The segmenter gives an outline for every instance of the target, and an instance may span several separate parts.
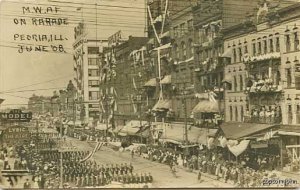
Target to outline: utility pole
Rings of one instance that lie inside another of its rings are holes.
[[[186,98],[186,83],[184,83],[184,86],[182,94],[183,94],[183,101],[184,115],[185,119],[184,117],[184,126],[185,128],[184,127],[185,135],[185,142],[187,145],[188,141],[188,136],[187,121],[187,113]]]
[[[61,149],[60,156],[60,187],[63,188],[63,145],[62,147],[63,143],[63,130],[62,123],[60,123],[60,142],[61,140],[60,149]]]

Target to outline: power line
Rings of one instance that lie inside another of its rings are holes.
[[[41,84],[43,84],[54,81],[60,80],[66,78],[70,77],[68,76],[73,76],[73,74],[71,75],[69,75],[53,79],[41,82],[35,83],[28,85],[22,86],[15,88],[10,89],[5,91],[0,92],[0,94],[3,93],[11,92],[13,90],[20,89],[33,86]]]
[[[54,87],[52,88],[35,89],[23,90],[16,91],[4,92],[1,92],[1,94],[5,94],[18,93],[23,92],[38,91],[48,90],[55,89],[64,89],[67,87]]]

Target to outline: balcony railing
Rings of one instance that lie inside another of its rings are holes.
[[[280,124],[282,120],[282,118],[280,117],[266,117],[250,116],[244,116],[244,122],[247,123],[253,123],[268,124]]]

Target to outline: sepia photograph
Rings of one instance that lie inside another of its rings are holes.
[[[0,0],[0,189],[88,189],[121,188],[222,189],[300,189],[300,0]]]

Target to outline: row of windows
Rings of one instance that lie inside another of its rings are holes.
[[[194,53],[193,41],[190,38],[188,41],[188,46],[184,41],[182,42],[181,43],[179,47],[177,44],[174,44],[173,49],[174,51],[173,52],[175,56],[174,56],[175,58],[180,59],[180,58],[184,60],[185,59],[188,57],[192,57]]]
[[[241,62],[243,57],[243,55],[248,54],[255,56],[270,53],[276,52],[280,52],[280,39],[279,34],[276,34],[274,38],[271,34],[268,39],[265,35],[263,38],[253,39],[251,45],[251,52],[249,52],[248,47],[249,46],[247,41],[244,42],[244,46],[240,41],[237,48],[235,44],[233,44],[233,62]],[[291,50],[298,51],[300,47],[299,46],[300,42],[299,41],[299,37],[297,32],[293,32],[295,33],[285,35],[284,38],[285,46],[285,50],[286,52],[290,52]],[[228,45],[228,48],[230,48],[230,45]]]
[[[88,86],[91,87],[99,87],[100,81],[98,80],[89,80],[88,82]]]
[[[189,20],[186,22],[182,23],[178,26],[173,27],[174,36],[176,37],[178,36],[182,36],[186,33],[188,32],[186,31],[191,31],[193,28],[193,20],[191,20],[193,19]],[[187,24],[187,28],[186,26]]]
[[[238,121],[243,121],[244,117],[244,107],[242,106],[229,106],[229,117],[230,121],[235,121],[240,122]]]

